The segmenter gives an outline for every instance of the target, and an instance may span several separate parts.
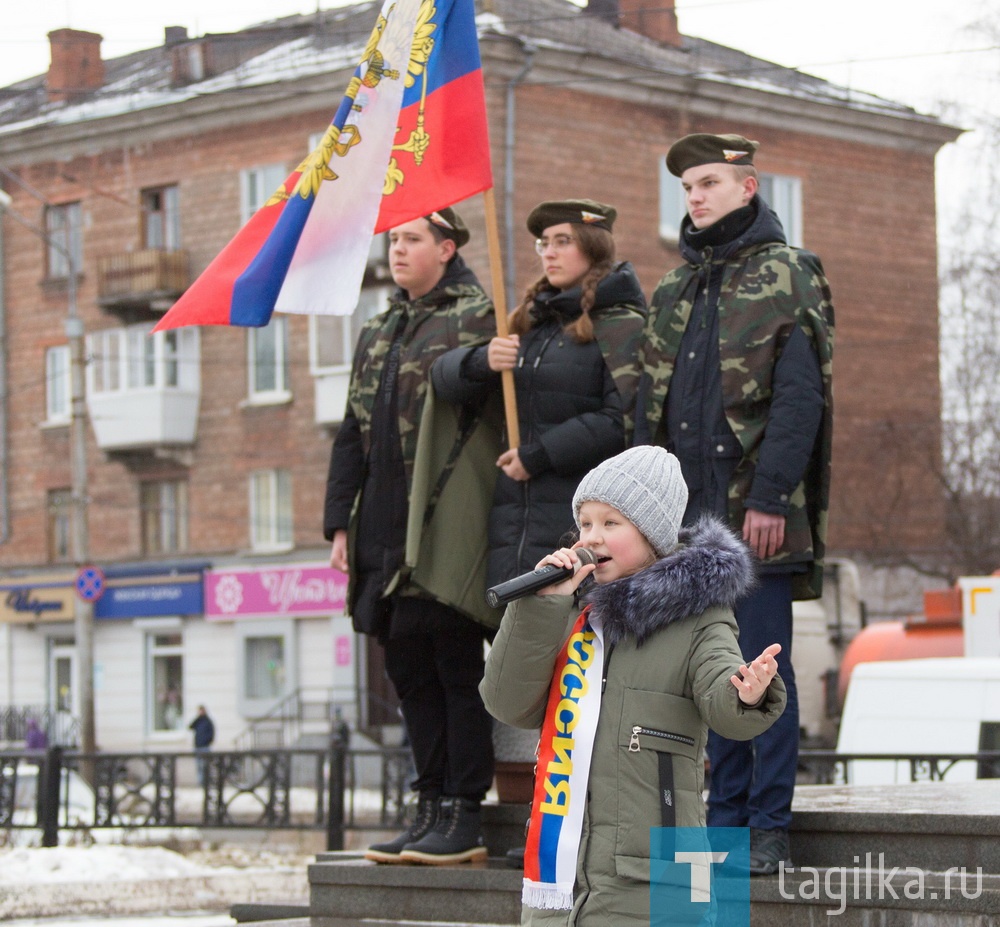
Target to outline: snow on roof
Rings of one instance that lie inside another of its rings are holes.
[[[184,102],[197,97],[290,82],[352,67],[359,58],[373,24],[374,1],[312,14],[284,17],[235,33],[188,40],[179,48],[161,46],[106,61],[106,83],[77,101],[48,102],[43,75],[0,90],[0,137],[36,127],[88,121]],[[699,38],[683,37],[683,47],[664,46],[646,37],[614,26],[565,0],[492,0],[489,11],[477,16],[480,37],[514,37],[534,45],[577,53],[595,60],[626,62],[655,74],[689,76],[795,98],[920,121],[936,121],[896,102],[835,85],[792,68],[783,67]],[[232,64],[217,74],[184,84],[173,81],[174,54],[198,43],[223,45]]]

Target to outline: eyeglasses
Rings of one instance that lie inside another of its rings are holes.
[[[537,254],[542,255],[549,247],[558,252],[566,249],[576,242],[575,237],[568,235],[557,235],[550,239],[539,238],[535,242],[535,249]]]

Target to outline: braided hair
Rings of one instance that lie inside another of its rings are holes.
[[[615,257],[615,243],[612,233],[606,229],[574,223],[573,232],[580,251],[590,264],[590,268],[580,282],[581,294],[580,304],[582,311],[579,317],[567,325],[564,330],[578,343],[587,343],[593,340],[594,334],[590,313],[595,303],[598,284],[613,270]],[[546,291],[556,292],[558,288],[552,287],[547,277],[543,276],[527,289],[521,304],[512,312],[509,321],[510,333],[525,334],[532,326],[531,310],[538,295]]]

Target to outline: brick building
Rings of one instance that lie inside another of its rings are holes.
[[[95,664],[100,739],[104,744],[169,743],[187,732],[163,720],[165,706],[181,695],[182,715],[208,701],[226,737],[278,700],[306,687],[337,687],[345,696],[381,681],[350,634],[332,586],[314,594],[326,605],[309,610],[311,565],[325,563],[321,510],[330,439],[343,410],[353,334],[386,299],[387,272],[374,242],[367,286],[355,319],[276,318],[266,330],[189,329],[146,337],[152,325],[311,147],[328,123],[375,19],[373,3],[269,22],[234,34],[193,37],[167,26],[163,46],[103,62],[97,34],[65,29],[51,33],[50,72],[6,88],[0,98],[0,183],[31,230],[8,215],[3,219],[0,319],[0,587],[0,704],[72,702],[71,549],[69,361],[65,327],[71,262],[76,269],[75,299],[86,334],[89,558],[105,566],[113,602],[97,608]],[[786,69],[680,32],[671,0],[594,0],[583,10],[566,0],[481,0],[477,4],[508,303],[539,273],[523,217],[541,199],[584,195],[617,205],[619,255],[634,262],[647,294],[677,258],[676,234],[683,207],[678,184],[662,161],[671,141],[691,131],[734,131],[759,140],[764,194],[779,211],[791,240],[821,254],[833,288],[837,314],[834,486],[830,535],[832,552],[865,566],[888,554],[924,555],[934,548],[941,518],[931,466],[940,449],[934,157],[959,131],[901,105]],[[464,254],[488,282],[482,204],[477,199],[461,206],[474,236]],[[259,580],[261,602],[224,609],[236,587],[248,603]],[[197,603],[198,590],[215,594],[213,615]],[[172,595],[186,581],[199,588]]]

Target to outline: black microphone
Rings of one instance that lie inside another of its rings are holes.
[[[539,590],[573,576],[575,572],[574,567],[562,567],[550,564],[492,587],[486,591],[487,602],[492,608],[504,605],[514,600],[534,593]],[[580,566],[597,563],[597,556],[587,548],[580,548],[575,551],[580,560]]]

